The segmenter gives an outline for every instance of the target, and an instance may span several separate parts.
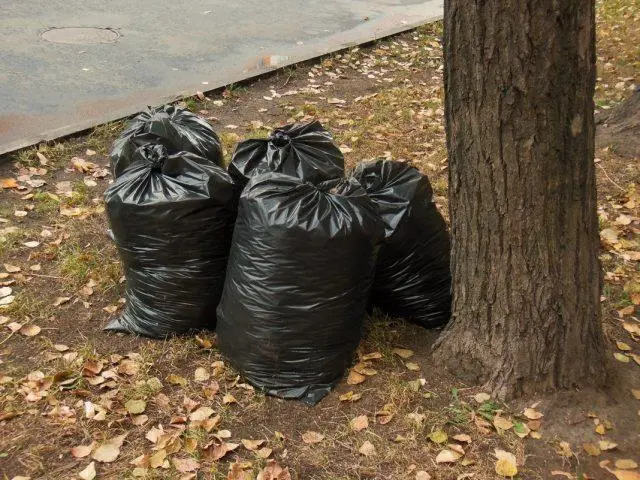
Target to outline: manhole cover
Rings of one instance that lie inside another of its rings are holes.
[[[53,43],[74,44],[85,44],[108,43],[114,42],[118,39],[119,35],[115,30],[108,28],[84,27],[63,27],[61,28],[52,28],[45,31],[40,35],[43,39]]]

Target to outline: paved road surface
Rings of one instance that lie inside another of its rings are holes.
[[[0,0],[0,154],[44,140],[52,139],[131,114],[149,105],[156,105],[199,90],[205,91],[298,61],[400,31],[442,16],[442,0],[234,0]],[[63,30],[70,27],[81,30]]]

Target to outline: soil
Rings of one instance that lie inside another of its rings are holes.
[[[640,157],[640,87],[619,105],[610,110],[602,110],[596,117],[597,129],[596,142],[598,146],[603,147],[609,146],[616,152],[623,156],[632,157]]]

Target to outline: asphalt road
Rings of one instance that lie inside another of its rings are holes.
[[[182,96],[212,89],[292,63],[401,31],[440,17],[442,13],[442,0],[280,0],[276,2],[252,0],[0,0],[0,154],[45,140],[52,139],[135,113],[148,105],[158,105]],[[81,30],[63,30],[70,27]]]

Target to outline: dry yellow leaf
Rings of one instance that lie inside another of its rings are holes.
[[[454,463],[458,461],[462,456],[460,453],[449,449],[445,449],[440,452],[436,457],[436,463]]]
[[[305,444],[313,444],[320,443],[324,439],[324,435],[318,432],[312,431],[307,431],[302,434],[302,439]]]
[[[605,451],[615,449],[617,446],[617,444],[608,440],[602,440],[597,443],[600,449],[600,450]]]
[[[617,348],[622,351],[631,351],[632,349],[629,345],[625,343],[620,341],[616,341]]]
[[[371,442],[367,441],[365,441],[359,449],[359,453],[367,457],[376,455],[376,451],[374,446]]]
[[[493,421],[493,425],[499,430],[508,430],[512,428],[514,423],[510,420],[505,418],[498,415],[496,415]]]
[[[596,426],[595,431],[597,433],[601,435],[603,435],[607,432],[606,431],[604,424],[600,424]]]
[[[495,470],[497,474],[506,477],[511,477],[516,476],[518,472],[516,458],[512,453],[503,450],[495,449],[495,455],[497,459],[495,466]]]
[[[600,449],[596,444],[592,443],[585,443],[584,445],[583,443],[583,448],[588,455],[593,456],[598,456],[602,453]]]
[[[393,348],[392,352],[397,355],[403,359],[407,359],[412,357],[415,353],[411,350],[403,348]]]
[[[523,413],[526,418],[530,420],[537,420],[541,419],[544,415],[540,412],[532,408],[525,408]]]
[[[352,371],[351,369],[347,378],[347,384],[352,385],[356,385],[361,383],[365,381],[367,377],[359,373],[352,369]]]

